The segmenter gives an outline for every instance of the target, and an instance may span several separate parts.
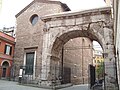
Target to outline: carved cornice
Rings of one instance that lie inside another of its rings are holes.
[[[91,16],[105,14],[111,14],[111,7],[105,7],[103,8],[91,9],[77,12],[71,12],[73,11],[68,12],[64,12],[56,14],[44,15],[46,16],[41,17],[42,21],[46,22],[49,21],[57,20],[66,19],[70,19],[74,17],[74,18],[78,18],[87,16]]]

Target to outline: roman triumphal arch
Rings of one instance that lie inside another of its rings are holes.
[[[49,82],[51,78],[49,77],[53,77],[54,73],[53,70],[55,69],[51,69],[51,66],[55,66],[55,65],[59,66],[60,54],[61,49],[64,44],[71,39],[79,37],[86,37],[92,40],[98,41],[102,47],[103,48],[103,52],[105,63],[104,62],[105,70],[105,86],[106,90],[114,90],[116,83],[115,57],[114,48],[114,44],[113,27],[111,15],[111,8],[109,7],[104,7],[106,8],[101,8],[89,10],[82,11],[76,12],[66,12],[58,14],[50,15],[49,15],[42,17],[42,20],[45,22],[43,38],[43,44],[42,59],[42,63],[41,80],[45,82],[41,82],[48,85],[52,82]],[[58,72],[59,74],[59,71]]]

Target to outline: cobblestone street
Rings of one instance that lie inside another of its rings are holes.
[[[86,84],[82,85],[75,85],[67,88],[63,88],[59,90],[89,90],[88,87],[88,85]]]
[[[19,86],[17,82],[8,81],[0,80],[0,90],[48,90],[50,89],[46,89],[40,88],[32,87],[26,86],[20,85]]]
[[[50,89],[46,89],[34,87],[27,86],[19,85],[18,82],[9,81],[1,80],[0,81],[0,90],[52,90]],[[60,90],[88,90],[88,86],[86,84],[84,85],[75,85],[70,87],[59,89]]]

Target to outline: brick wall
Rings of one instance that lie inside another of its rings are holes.
[[[17,17],[17,24],[16,39],[15,54],[14,58],[16,67],[16,76],[17,76],[19,72],[19,68],[21,64],[22,66],[24,62],[24,55],[26,51],[27,50],[31,51],[34,48],[36,52],[36,63],[35,63],[39,68],[36,69],[35,72],[36,77],[40,77],[39,76],[41,72],[40,70],[41,68],[42,52],[43,34],[43,30],[44,24],[41,20],[40,17],[41,17],[48,14],[59,13],[65,10],[59,5],[61,4],[43,3],[37,2],[30,6],[30,7]],[[75,64],[79,64],[76,66],[80,66],[80,67],[78,67],[76,75],[74,75],[75,73],[76,72],[72,71],[71,76],[72,83],[78,84],[79,83],[84,83],[80,81],[83,79],[81,79],[81,61],[82,63],[81,54],[81,49],[78,49],[79,50],[73,50],[67,52],[67,54],[65,50],[64,53],[64,62],[65,67],[70,67],[69,65],[70,63],[72,67],[71,68],[76,71]],[[83,73],[84,77],[87,77],[88,75],[87,70],[88,72],[88,68],[87,65],[92,62],[91,61],[92,56],[91,53],[91,49],[87,50],[85,49],[83,53],[83,61],[84,65],[83,67],[84,71]],[[64,48],[70,47],[72,46],[76,48],[76,47],[80,47],[81,48],[81,38],[76,38],[78,39],[73,39],[73,41],[69,41],[68,44],[67,42]],[[33,26],[30,21],[30,17],[35,14],[37,14],[39,17],[39,19],[37,23]],[[88,45],[92,46],[92,44],[90,40],[84,38],[85,43],[83,44],[88,47],[90,46]],[[87,79],[83,81],[86,83],[87,83],[88,79]],[[74,56],[75,55],[77,56]]]
[[[64,11],[64,10],[61,5],[62,4],[48,3],[44,3],[36,2],[33,4],[26,10],[22,13],[15,19],[17,19],[17,23],[16,40],[15,53],[14,57],[16,68],[16,74],[17,76],[19,72],[19,68],[21,64],[22,66],[24,62],[24,59],[25,49],[31,50],[32,48],[36,48],[36,55],[37,53],[36,60],[37,58],[36,62],[36,66],[40,67],[41,69],[42,51],[42,46],[43,30],[44,24],[41,20],[40,18],[45,15],[56,13],[59,13]],[[37,14],[39,18],[38,22],[33,26],[30,21],[31,16],[35,14]],[[36,75],[37,77],[40,73],[40,69],[36,70]]]
[[[92,51],[93,53],[92,48],[92,41],[90,39],[83,37],[79,38],[81,37],[73,39],[72,39],[67,42],[64,47],[64,67],[68,67],[71,68],[71,82],[75,84],[79,84],[88,83],[88,65],[91,64],[92,64],[92,55],[93,57],[92,53],[93,55]],[[83,79],[84,77],[84,81]]]

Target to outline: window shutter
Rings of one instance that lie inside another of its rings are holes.
[[[6,54],[6,51],[7,45],[5,45],[4,54]]]
[[[10,56],[12,53],[12,45],[10,48]]]

